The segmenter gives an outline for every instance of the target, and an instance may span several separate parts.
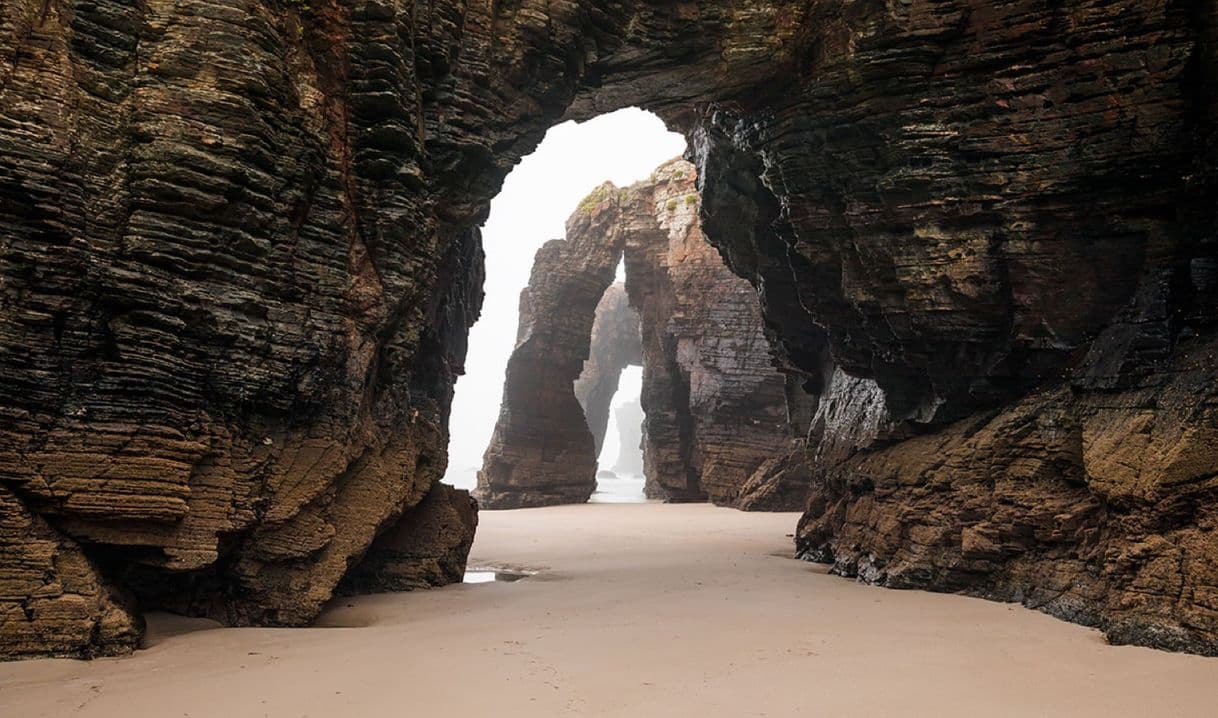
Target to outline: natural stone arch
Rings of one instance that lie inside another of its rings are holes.
[[[1196,530],[1213,498],[1212,320],[1215,301],[1215,25],[1212,3],[987,3],[982,1],[449,3],[441,0],[314,4],[308,11],[258,0],[225,0],[200,13],[178,3],[52,3],[18,0],[5,6],[0,52],[13,59],[0,80],[1,226],[0,474],[4,535],[23,536],[35,513],[55,535],[59,559],[34,574],[29,594],[86,607],[77,620],[58,624],[65,652],[98,651],[113,622],[104,584],[124,585],[123,569],[145,570],[192,610],[237,623],[306,623],[375,538],[421,501],[443,470],[448,402],[479,300],[478,222],[504,175],[554,121],[640,103],[694,138],[712,238],[762,295],[767,323],[814,395],[838,372],[875,383],[895,441],[910,432],[947,432],[958,453],[946,470],[901,475],[899,454],[876,450],[853,465],[823,467],[825,493],[812,501],[805,550],[835,552],[845,572],[870,555],[870,579],[1007,597],[1043,595],[1057,614],[1115,627],[1114,638],[1213,651],[1218,616],[1154,569],[1163,560],[1211,586],[1216,549]],[[1034,422],[1052,436],[985,450],[998,469],[983,476],[954,470],[975,455],[977,422],[1006,406],[1027,421],[994,423],[999,435]],[[1065,529],[1042,522],[1031,493],[1008,512],[1002,492],[1030,485],[1004,461],[1037,456],[1034,491],[1117,512],[1068,511]],[[1147,557],[1119,564],[1082,592],[1070,584],[1128,546],[1149,546]],[[1156,435],[1165,468],[1104,457],[1149,455],[1133,447]],[[17,597],[0,605],[17,632],[31,627]],[[748,219],[751,232],[718,232],[726,216]],[[80,567],[98,581],[60,581],[65,565]],[[1034,389],[1053,400],[1030,413],[1021,399]]]
[[[486,508],[506,508],[586,501],[596,486],[596,459],[620,373],[630,362],[642,364],[643,456],[646,495],[669,501],[706,501],[752,509],[801,509],[809,486],[807,471],[795,471],[803,446],[793,441],[787,410],[787,380],[777,371],[763,328],[757,296],[747,282],[731,273],[701,231],[695,171],[691,164],[677,159],[660,166],[650,178],[623,189],[604,184],[585,199],[567,223],[567,239],[546,244],[537,254],[529,285],[522,293],[519,338],[508,364],[499,419],[484,459],[476,495]],[[622,255],[626,282],[606,289],[593,310],[595,293],[605,284],[608,265]],[[587,357],[577,381],[571,379],[580,356]]]
[[[642,366],[642,352],[640,333],[640,319],[636,310],[630,306],[624,283],[615,283],[606,290],[595,310],[588,357],[574,386],[574,391],[594,440],[594,454],[600,456],[609,420],[612,401],[617,392],[622,372],[629,366]]]
[[[565,239],[548,241],[536,254],[528,286],[521,293],[517,342],[507,364],[501,410],[477,480],[475,495],[483,505],[500,508],[586,502],[596,488],[596,446],[573,388],[589,355],[590,341],[598,305],[612,283],[621,258],[624,235],[614,213],[597,211],[599,199],[618,192],[612,185],[604,185],[594,193],[591,206],[570,216]]]

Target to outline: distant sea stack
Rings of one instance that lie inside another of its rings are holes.
[[[643,476],[642,447],[642,428],[644,417],[640,401],[634,398],[614,408],[614,419],[620,441],[618,456],[613,466],[613,471],[621,477]]]
[[[575,395],[583,411],[587,425],[593,436],[595,455],[600,455],[609,419],[611,403],[617,393],[622,372],[627,366],[642,366],[640,321],[637,311],[630,305],[624,284],[619,282],[612,285],[605,291],[596,308],[590,341],[589,352],[574,386]]]

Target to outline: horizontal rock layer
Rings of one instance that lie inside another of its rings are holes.
[[[756,295],[747,282],[732,274],[701,231],[695,169],[687,162],[672,162],[656,170],[652,181],[631,189],[646,196],[650,217],[625,216],[624,222],[632,227],[625,244],[626,288],[642,319],[644,369],[642,403],[645,412],[644,453],[647,494],[673,501],[710,500],[718,504],[759,509],[797,509],[802,507],[808,478],[765,470],[754,476],[764,463],[794,450],[788,419],[784,377],[775,370]],[[768,484],[792,480],[782,491]]]
[[[477,523],[477,503],[466,492],[437,482],[417,506],[407,514],[390,530],[378,536],[360,562],[345,575],[337,590],[343,593],[363,593],[410,590],[435,587],[462,582]]]
[[[478,226],[504,175],[553,122],[634,104],[654,109],[690,137],[700,179],[706,235],[757,290],[767,328],[786,369],[794,424],[807,426],[811,477],[821,485],[801,530],[803,547],[871,580],[1013,596],[1080,584],[1060,614],[1107,627],[1113,639],[1212,652],[1218,637],[1202,582],[1218,558],[1205,541],[1212,459],[1208,348],[1217,334],[1218,11],[1212,3],[1136,0],[880,1],[461,3],[439,0],[293,4],[250,0],[9,2],[0,13],[0,246],[0,536],[28,559],[0,563],[3,654],[110,652],[135,645],[139,624],[126,605],[176,605],[236,622],[305,623],[374,539],[426,495],[443,468],[448,399],[479,298]],[[1043,508],[1067,518],[1050,531]]]

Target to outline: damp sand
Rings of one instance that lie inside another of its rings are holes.
[[[0,664],[0,716],[194,717],[530,716],[1032,716],[1213,716],[1218,702],[1218,660],[1106,645],[1098,632],[1019,607],[958,596],[874,588],[824,574],[822,567],[789,559],[796,514],[748,514],[703,505],[593,504],[580,506],[483,513],[470,565],[531,574],[523,580],[455,585],[436,590],[343,599],[312,629],[225,629],[207,621],[153,615],[148,648],[126,658],[93,661],[45,660]]]

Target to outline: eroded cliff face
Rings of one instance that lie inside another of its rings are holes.
[[[1055,6],[927,3],[887,14],[875,34],[857,35],[845,19],[816,46],[818,71],[771,123],[731,110],[712,116],[693,133],[707,209],[706,230],[738,271],[756,283],[771,332],[817,402],[808,427],[814,491],[797,538],[804,556],[832,562],[836,572],[884,585],[964,591],[1025,604],[1104,629],[1110,640],[1207,653],[1218,652],[1218,626],[1210,589],[1218,562],[1209,536],[1218,454],[1213,447],[1215,296],[1213,121],[1213,8],[1112,2]]]
[[[111,652],[135,645],[142,585],[172,586],[175,603],[231,622],[304,623],[377,536],[422,499],[443,470],[447,406],[480,286],[476,226],[506,172],[552,122],[639,103],[691,136],[709,238],[757,289],[767,327],[785,366],[796,425],[807,421],[814,479],[822,484],[800,531],[804,548],[872,580],[1017,598],[1107,628],[1112,639],[1210,652],[1218,643],[1210,576],[1218,557],[1207,540],[1214,486],[1212,347],[1218,292],[1217,8],[1209,2],[975,0],[710,2],[453,3],[445,0],[286,4],[255,0],[172,2],[10,0],[0,13],[0,247],[0,539],[30,560],[0,555],[0,644],[6,654]],[[1070,582],[1072,609],[1029,597]],[[1049,530],[1040,508],[1061,504],[1062,527]]]
[[[348,10],[327,4],[306,15],[264,2],[14,2],[0,9],[0,235],[0,481],[4,495],[0,532],[16,551],[0,558],[0,655],[91,654],[130,650],[140,638],[138,608],[169,607],[234,623],[296,625],[308,622],[375,538],[421,501],[444,471],[450,389],[463,361],[466,332],[481,302],[481,253],[477,231],[442,221],[425,144],[436,111],[421,99],[434,89],[443,47],[406,39],[443,38],[441,18],[414,26],[410,6]]]

